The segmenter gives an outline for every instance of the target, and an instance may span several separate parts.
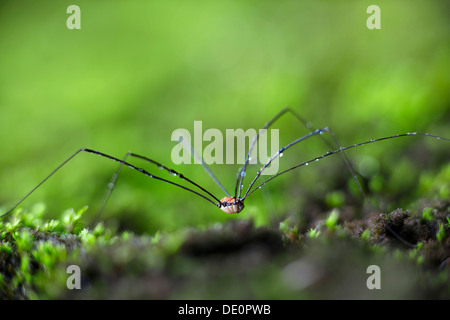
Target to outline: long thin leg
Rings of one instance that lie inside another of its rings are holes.
[[[158,180],[168,183],[188,191],[197,195],[201,197],[216,206],[220,207],[220,201],[217,203],[212,200],[204,195],[198,192],[174,182],[167,180],[152,174],[149,172],[143,169],[133,165],[127,162],[106,154],[101,152],[86,148],[81,148],[64,161],[46,177],[36,186],[30,191],[20,200],[15,204],[6,212],[0,215],[0,219],[1,218],[9,214],[20,204],[38,188],[52,176],[60,169],[77,155],[81,152],[86,152],[91,154],[95,154],[102,157],[112,160],[128,167],[131,169],[136,170],[149,177]],[[216,196],[212,198],[217,199]]]
[[[125,163],[120,163],[117,170],[116,171],[112,176],[110,183],[108,185],[108,189],[107,189],[103,200],[100,208],[94,220],[95,221],[100,217],[103,212],[110,197],[113,191],[121,171],[124,164]],[[131,155],[131,152],[127,152],[123,159],[121,160],[126,163],[126,159]]]
[[[279,149],[268,161],[257,173],[255,177],[250,184],[246,192],[246,193],[242,199],[245,200],[249,194],[250,191],[253,186],[258,178],[260,177],[263,172],[272,162],[274,160],[282,155],[284,151],[285,151],[293,146],[298,143],[309,138],[328,131],[330,130],[328,128],[324,128],[322,129],[316,129],[315,131],[311,132],[308,134],[297,139],[285,146]]]
[[[450,139],[429,134],[425,133],[408,133],[391,136],[372,140],[356,144],[346,147],[341,147],[336,150],[328,152],[325,154],[307,161],[301,163],[288,169],[281,172],[272,176],[257,186],[249,192],[250,188],[248,189],[244,199],[249,196],[255,191],[259,189],[264,185],[275,178],[286,173],[291,171],[295,169],[309,164],[309,163],[318,161],[324,158],[338,153],[342,153],[346,150],[365,145],[385,140],[403,137],[410,136],[420,135],[442,140],[450,141]],[[399,235],[390,227],[386,225],[386,228],[400,241],[407,246],[414,248],[416,247],[405,240]],[[277,156],[279,156],[280,152],[276,152],[278,153],[272,157],[271,160]],[[256,179],[260,175],[259,173],[254,180],[251,185],[252,186]],[[296,140],[291,145],[295,143],[300,142]],[[306,136],[299,139],[302,139],[311,135]],[[287,148],[281,148],[284,150]]]
[[[345,151],[357,147],[381,141],[386,140],[403,137],[410,136],[414,136],[419,135],[434,138],[439,140],[443,140],[450,141],[450,139],[446,138],[425,133],[414,132],[412,133],[407,133],[390,136],[376,139],[372,139],[368,141],[356,144],[351,145],[346,147],[341,147],[336,150],[327,152],[327,153],[320,156],[307,161],[301,163],[283,171],[273,175],[269,178],[251,190],[246,193],[244,199],[251,195],[255,191],[270,181],[282,175],[295,169],[310,164],[308,163],[316,162],[331,155],[344,152]],[[271,159],[279,156],[279,150]],[[310,134],[301,138],[309,137],[312,134]],[[296,143],[297,140],[290,144]],[[281,148],[280,150],[286,150],[282,148]],[[256,177],[254,180],[256,181]]]
[[[132,169],[136,170],[150,177],[151,178],[159,180],[176,186],[191,192],[207,200],[213,204],[219,207],[220,203],[216,203],[210,199],[203,195],[191,189],[181,185],[154,175],[143,169],[135,166],[127,162],[111,156],[91,149],[83,148],[79,151],[84,151],[89,153],[98,155],[112,160],[118,162],[123,165],[125,165]],[[145,157],[133,154],[129,154],[131,155],[151,162],[173,173],[182,179],[184,179],[198,187],[202,190],[206,192],[214,198],[218,200],[217,198],[208,192],[208,191],[192,181],[192,180],[188,179],[174,170],[169,169],[161,164],[155,161]]]
[[[270,120],[264,126],[257,134],[253,139],[248,151],[246,159],[244,165],[241,169],[238,175],[235,188],[235,198],[238,197],[240,198],[242,189],[242,184],[248,164],[249,164],[251,152],[252,152],[255,145],[259,139],[260,133],[261,131],[265,132],[266,129],[284,114],[289,111],[289,108],[285,108],[282,110]]]
[[[198,154],[192,145],[188,145],[190,146],[185,146],[187,147],[185,148],[190,147],[191,156],[198,160],[201,164],[204,169],[217,185],[230,197],[232,196],[229,193],[213,173],[209,167],[205,162],[202,156]]]
[[[362,195],[364,199],[372,208],[373,209],[375,209],[375,207],[370,201],[360,183],[357,178],[357,175],[355,170],[350,160],[345,153],[346,152],[341,152],[341,154],[347,167],[355,182],[359,191]],[[305,121],[299,114],[294,111],[290,109],[289,110],[299,121],[303,123],[303,125],[309,129],[311,129],[311,125],[310,122]],[[337,148],[341,148],[340,144],[336,138],[333,132],[329,129],[327,132],[328,132]],[[332,149],[333,145],[328,142],[323,136],[320,136],[323,141],[328,145],[328,147]]]
[[[253,140],[248,152],[246,160],[243,167],[240,171],[237,180],[235,190],[235,197],[241,197],[241,193],[243,186],[242,182],[244,178],[247,167],[249,163],[250,155],[253,149],[255,144],[259,138],[261,130]],[[297,113],[287,106],[276,115],[268,122],[267,122],[263,128],[263,133],[271,125],[285,114],[289,112],[296,118],[311,132],[313,132],[312,127],[310,122],[308,122]],[[368,201],[366,196],[358,180],[354,169],[350,161],[343,151],[342,155],[346,164],[356,183],[359,190],[365,199]],[[340,145],[331,130],[327,129],[326,131],[329,133],[336,147],[340,148]],[[323,141],[327,144],[331,150],[334,146],[328,142],[323,136],[320,136]]]
[[[110,197],[112,193],[114,188],[123,166],[125,162],[128,157],[132,157],[140,159],[146,161],[155,165],[160,169],[167,171],[171,176],[175,176],[193,185],[201,190],[206,193],[219,203],[221,201],[210,192],[182,174],[172,169],[171,169],[160,163],[147,157],[130,152],[127,152],[119,166],[116,172],[114,173],[110,182],[100,209],[97,216],[100,216]]]
[[[80,149],[69,157],[55,169],[44,179],[36,186],[32,189],[21,199],[15,204],[6,212],[0,215],[0,218],[4,218],[3,217],[8,215],[29,196],[37,189],[63,166],[77,155],[81,150],[82,149]]]

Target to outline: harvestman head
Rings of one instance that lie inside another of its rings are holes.
[[[243,183],[250,160],[250,156],[255,145],[259,139],[261,132],[266,132],[262,129],[253,139],[248,151],[244,165],[239,171],[233,196],[228,192],[197,153],[192,149],[193,156],[199,158],[203,167],[219,187],[225,192],[226,196],[220,199],[214,195],[209,191],[195,182],[174,170],[169,168],[158,162],[146,157],[129,152],[121,159],[109,155],[98,151],[86,148],[81,148],[64,161],[37,185],[7,211],[0,216],[0,218],[9,214],[32,193],[60,169],[77,155],[82,152],[96,155],[119,163],[119,167],[113,177],[101,207],[100,213],[104,208],[112,192],[121,170],[124,165],[147,176],[147,177],[167,183],[192,193],[204,199],[228,214],[236,214],[241,212],[244,208],[244,201],[252,194],[266,184],[276,178],[286,173],[298,168],[320,160],[335,154],[341,154],[360,191],[366,200],[367,199],[359,183],[355,172],[349,160],[345,154],[346,150],[386,140],[411,136],[424,136],[440,140],[450,141],[450,139],[426,133],[405,133],[371,140],[343,147],[339,144],[330,128],[312,129],[310,124],[289,108],[285,108],[264,125],[263,129],[267,129],[283,115],[290,113],[302,123],[310,132],[279,149],[256,174],[243,195]],[[327,153],[303,162],[283,171],[273,175],[264,181],[256,185],[256,181],[259,179],[263,172],[276,158],[280,157],[289,149],[300,142],[315,136],[319,136],[327,144],[330,149]],[[139,158],[155,165],[159,168],[165,170],[171,175],[179,178],[192,185],[190,188],[164,178],[155,175],[126,161],[128,157]],[[326,141],[321,135],[325,133],[329,134],[333,140],[333,144]],[[404,242],[393,230],[389,230],[399,239]]]

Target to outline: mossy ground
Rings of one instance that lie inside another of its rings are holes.
[[[158,233],[152,236],[112,231],[98,223],[93,229],[83,227],[80,222],[84,211],[67,210],[59,220],[43,221],[44,207],[38,204],[29,212],[19,211],[0,224],[0,298],[5,299],[311,299],[377,299],[381,298],[418,299],[450,299],[450,219],[449,202],[437,200],[421,204],[411,211],[399,209],[387,214],[372,214],[362,219],[346,220],[341,217],[338,210],[333,210],[325,220],[315,222],[305,228],[300,228],[287,219],[271,227],[255,227],[251,221],[230,219],[228,222],[201,229],[184,229],[169,233]],[[74,264],[81,269],[81,289],[68,289],[66,283],[68,278],[67,267]],[[366,283],[369,276],[366,269],[371,265],[378,265],[381,271],[381,289],[368,289]],[[409,247],[397,239],[390,230],[415,247]]]

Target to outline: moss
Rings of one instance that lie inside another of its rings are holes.
[[[285,219],[284,221],[280,222],[279,226],[279,230],[280,230],[283,236],[283,240],[285,244],[286,245],[297,240],[299,237],[299,233],[298,226],[296,225],[292,225],[290,219]]]
[[[325,220],[325,224],[330,231],[332,231],[336,228],[339,217],[339,211],[336,209],[334,209],[329,215],[327,219]]]
[[[445,239],[446,235],[446,233],[444,225],[445,224],[439,223],[438,230],[436,234],[436,239],[440,242],[441,242]]]
[[[424,208],[422,214],[422,219],[426,221],[432,221],[433,219],[433,212],[432,208]]]
[[[448,202],[425,203],[419,208],[409,211],[399,209],[387,214],[374,214],[364,218],[344,221],[334,210],[324,220],[301,226],[294,224],[288,218],[274,227],[257,227],[249,220],[234,220],[200,229],[187,228],[168,233],[158,232],[153,235],[136,235],[128,231],[119,234],[100,223],[91,228],[82,226],[83,211],[67,210],[57,219],[45,221],[41,210],[23,211],[0,223],[0,297],[4,299],[129,299],[133,298],[158,299],[188,298],[193,299],[232,299],[365,298],[449,298],[448,265],[450,249]],[[371,264],[379,265],[383,273],[383,290],[374,293],[365,287],[366,269]],[[71,263],[79,266],[82,273],[81,290],[69,290],[66,285],[67,276],[66,269]],[[416,247],[411,248],[403,244],[392,234],[391,229]],[[423,219],[423,208],[429,208],[431,219]]]
[[[77,235],[63,230],[67,230],[67,226],[58,221],[52,220],[44,223],[41,218],[45,207],[39,203],[29,212],[23,212],[19,211],[6,222],[2,221],[0,225],[0,264],[1,288],[0,297],[10,299],[26,299],[40,294],[43,289],[42,283],[49,282],[56,265],[60,262],[67,260],[69,256],[79,248],[80,242]]]

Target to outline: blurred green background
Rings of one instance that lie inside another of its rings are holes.
[[[179,127],[193,132],[193,120],[203,120],[203,129],[259,128],[285,106],[289,106],[317,127],[329,126],[343,146],[375,138],[416,131],[450,137],[450,31],[448,1],[376,1],[381,9],[381,30],[368,30],[366,8],[374,1],[113,1],[1,1],[0,10],[0,205],[5,210],[33,187],[66,158],[83,146],[121,157],[128,151],[148,156],[182,173],[209,189],[221,199],[224,195],[199,165],[175,165],[171,162],[172,132]],[[184,191],[125,169],[102,217],[138,233],[205,225],[231,218],[209,203]],[[387,194],[410,194],[425,173],[432,178],[449,162],[448,142],[418,137],[387,141],[352,150],[349,155],[359,172],[369,165],[369,178],[378,177],[372,191]],[[237,218],[253,218],[259,226],[287,214],[304,214],[312,194],[319,200],[350,183],[351,178],[338,155],[275,180],[246,200],[246,209]],[[57,216],[67,208],[89,206],[89,215],[93,218],[101,203],[106,187],[118,164],[87,154],[80,154],[22,204],[27,208],[44,201],[50,214]],[[318,139],[312,139],[285,153],[280,169],[326,152],[327,147]],[[280,146],[308,132],[292,116],[286,116],[273,126],[280,130]],[[215,165],[211,168],[228,190],[233,191],[238,165]],[[81,30],[68,30],[66,8],[72,4],[81,7]],[[391,196],[392,204],[380,202],[380,206],[400,206],[401,200]],[[149,171],[170,179],[166,173],[148,166]],[[257,170],[251,168],[248,177]]]

